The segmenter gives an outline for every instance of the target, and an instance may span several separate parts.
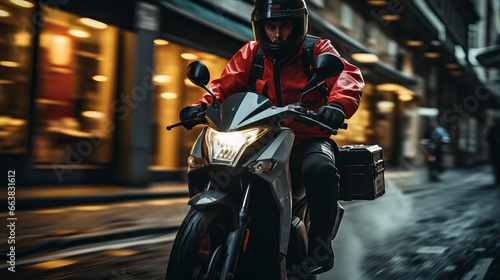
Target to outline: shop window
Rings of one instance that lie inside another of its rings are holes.
[[[184,168],[187,164],[187,158],[193,145],[204,126],[198,126],[187,132],[182,126],[168,131],[164,128],[168,125],[179,122],[179,113],[182,108],[196,102],[206,91],[192,84],[186,77],[185,72],[188,65],[192,62],[196,60],[202,61],[209,69],[211,76],[211,81],[219,77],[223,71],[228,60],[215,55],[178,45],[164,40],[159,39],[155,41],[155,73],[153,77],[153,81],[157,87],[153,99],[153,145],[151,160],[151,168],[158,170]]]
[[[76,164],[106,164],[111,162],[114,124],[113,99],[115,95],[116,61],[118,29],[95,20],[78,16],[48,7],[42,6],[43,11],[40,26],[40,43],[38,55],[37,85],[35,103],[34,161],[38,163]]]
[[[30,96],[30,86],[32,67],[32,62],[34,25],[33,21],[35,10],[33,2],[29,1],[22,2],[23,6],[10,1],[2,1],[0,3],[0,154],[20,154],[27,153],[28,147],[28,127]]]
[[[354,115],[350,119],[345,121],[348,123],[348,130],[339,130],[339,134],[331,137],[339,147],[349,144],[377,144],[375,125],[375,113],[376,111],[372,84],[367,83],[363,92],[362,100],[358,109]]]

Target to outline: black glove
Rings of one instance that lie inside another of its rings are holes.
[[[344,107],[341,103],[336,102],[332,102],[327,105],[320,107],[317,113],[317,120],[327,125],[333,129],[337,129],[341,127],[343,123],[345,118]]]
[[[197,117],[197,116],[201,111],[202,105],[197,105],[199,106],[187,106],[180,111],[180,118],[181,122],[184,122],[188,120],[191,120]],[[183,124],[184,127],[189,130],[193,128],[196,124],[195,122],[188,122]]]

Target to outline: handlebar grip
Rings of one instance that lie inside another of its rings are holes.
[[[194,118],[196,119],[191,119],[183,121],[180,122],[172,125],[167,126],[166,128],[167,130],[171,130],[173,128],[186,124],[195,126],[199,124],[202,124],[206,122],[205,118]]]
[[[315,120],[317,120],[317,113],[312,110],[308,110],[306,113],[307,116]],[[337,129],[342,129],[346,130],[348,127],[348,123],[345,123],[345,122]]]

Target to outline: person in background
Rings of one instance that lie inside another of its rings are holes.
[[[428,164],[429,174],[429,179],[432,181],[439,181],[439,174],[444,171],[443,160],[443,150],[446,144],[450,143],[450,137],[446,129],[441,126],[435,121],[431,121],[429,128],[424,138],[421,142],[427,149],[426,159]]]

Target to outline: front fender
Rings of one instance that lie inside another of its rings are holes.
[[[216,190],[206,190],[194,196],[188,201],[188,205],[189,205],[198,209],[204,209],[207,207],[212,206],[221,205],[227,208],[232,214],[233,220],[233,224],[238,228],[239,221],[238,216],[239,218],[239,207],[237,201],[235,197],[221,192]]]

